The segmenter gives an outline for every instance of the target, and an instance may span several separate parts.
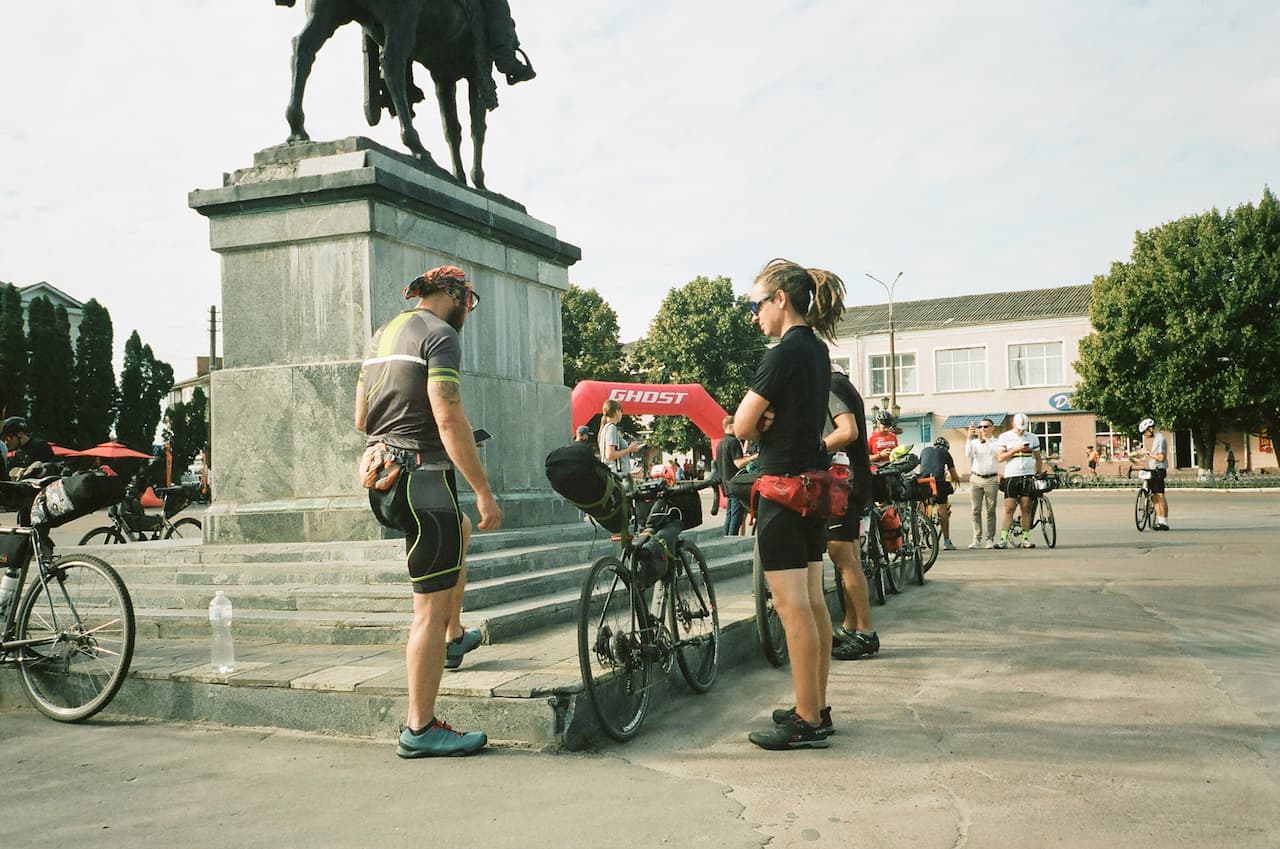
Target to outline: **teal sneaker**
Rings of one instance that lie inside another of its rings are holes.
[[[482,643],[482,635],[479,629],[465,629],[459,637],[446,643],[446,652],[445,669],[457,669],[461,664],[464,656]]]
[[[458,732],[446,723],[434,719],[420,734],[414,734],[408,727],[402,728],[397,749],[397,755],[402,758],[445,757],[470,755],[487,745],[487,736],[482,732]]]

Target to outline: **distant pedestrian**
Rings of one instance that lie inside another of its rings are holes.
[[[996,531],[996,509],[999,492],[999,462],[997,458],[999,447],[991,418],[984,418],[976,425],[970,425],[965,450],[970,466],[970,494],[972,509],[973,540],[968,548],[993,548]]]
[[[734,417],[730,415],[724,418],[722,424],[725,435],[718,444],[715,461],[717,478],[726,497],[726,509],[724,531],[725,536],[737,536],[743,525],[745,506],[742,501],[729,493],[726,487],[728,481],[751,461],[756,459],[757,455],[748,455],[744,453],[743,444],[733,433]]]
[[[1227,465],[1224,480],[1232,480],[1239,481],[1239,478],[1236,467],[1236,456],[1231,446],[1228,446],[1226,452],[1226,461]]]
[[[404,291],[405,298],[417,298],[414,307],[399,314],[373,334],[357,385],[354,422],[369,446],[381,443],[403,468],[389,490],[368,489],[371,509],[381,523],[405,532],[408,567],[413,593],[413,616],[406,648],[408,712],[397,750],[399,757],[410,758],[471,754],[488,744],[484,732],[458,732],[437,717],[435,707],[443,669],[460,666],[464,655],[482,642],[478,629],[463,629],[459,619],[465,585],[465,555],[471,532],[471,519],[458,508],[455,470],[460,471],[474,493],[480,530],[497,530],[503,516],[483,469],[462,401],[460,330],[479,299],[462,269],[443,265],[411,281]]]
[[[622,478],[625,486],[630,487],[632,483],[633,455],[643,452],[645,445],[635,442],[628,443],[622,435],[618,425],[623,414],[622,406],[617,400],[609,399],[603,403],[601,425],[597,438],[597,443],[600,459]]]
[[[46,441],[30,435],[28,422],[24,417],[13,416],[5,419],[0,427],[0,437],[3,441],[7,450],[13,452],[13,457],[8,463],[8,471],[12,478],[41,476],[43,472],[40,467],[32,468],[34,464],[54,464],[55,456],[50,446]]]
[[[574,438],[574,442],[590,442],[591,438],[589,428],[585,425],[581,425],[577,427]]]
[[[1094,445],[1088,445],[1086,449],[1087,464],[1093,477],[1097,478],[1097,467],[1100,457],[1099,453]]]

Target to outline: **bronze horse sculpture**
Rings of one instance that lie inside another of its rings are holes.
[[[293,42],[292,87],[286,115],[291,131],[288,142],[309,141],[302,108],[305,85],[319,49],[341,25],[358,22],[365,31],[365,115],[370,126],[377,124],[383,107],[399,119],[402,142],[419,160],[442,176],[467,184],[461,154],[461,130],[456,101],[456,86],[461,79],[468,82],[471,138],[473,147],[471,182],[476,188],[485,189],[482,155],[486,126],[486,111],[497,106],[496,90],[492,77],[493,64],[485,44],[484,11],[479,0],[309,0],[306,24]],[[411,67],[414,60],[427,68],[431,75],[452,160],[453,175],[439,167],[425,148],[412,122],[412,103],[423,98],[423,93],[413,84]],[[297,0],[276,0],[277,5],[293,6]]]

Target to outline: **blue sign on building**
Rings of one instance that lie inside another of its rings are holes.
[[[1060,411],[1068,411],[1072,410],[1071,403],[1071,397],[1070,393],[1059,393],[1052,395],[1049,399],[1049,404],[1052,409]]]

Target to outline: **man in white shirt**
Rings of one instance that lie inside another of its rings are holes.
[[[971,468],[970,481],[970,493],[972,509],[973,539],[968,549],[993,548],[996,529],[996,506],[999,493],[999,463],[997,456],[999,449],[992,420],[984,417],[977,425],[970,424],[965,450]]]
[[[1003,477],[1000,486],[1005,494],[1004,516],[1000,540],[993,545],[995,549],[1004,549],[1008,545],[1028,549],[1036,547],[1029,539],[1032,521],[1033,477],[1041,471],[1042,463],[1039,439],[1035,434],[1028,432],[1030,427],[1029,416],[1020,413],[1014,416],[1012,429],[1001,435],[998,441],[999,449],[997,459],[1004,464]],[[1009,541],[1009,535],[1015,506],[1021,506],[1022,539]]]

